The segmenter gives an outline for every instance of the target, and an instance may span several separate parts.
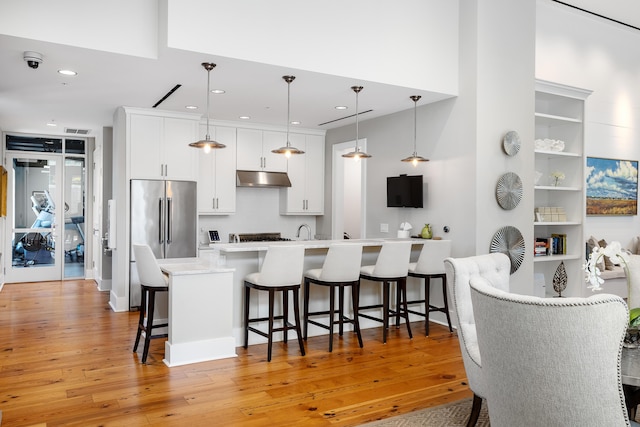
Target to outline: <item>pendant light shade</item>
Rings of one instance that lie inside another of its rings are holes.
[[[210,87],[210,73],[212,69],[216,67],[216,64],[206,62],[201,64],[207,72],[207,127],[205,139],[190,143],[189,145],[190,147],[201,148],[208,153],[212,149],[217,149],[224,148],[227,146],[223,144],[210,139],[209,120],[209,109]]]
[[[369,158],[372,156],[364,152],[360,151],[359,144],[359,133],[358,110],[358,98],[359,92],[364,88],[361,86],[352,86],[351,88],[356,94],[356,143],[355,150],[351,152],[342,155],[342,157],[347,158],[352,158],[357,161],[361,158]]]
[[[430,160],[422,157],[417,154],[416,144],[417,112],[417,101],[422,97],[414,95],[409,98],[414,101],[414,135],[413,154],[406,158],[402,159],[402,162],[411,162],[415,168],[419,162],[426,162]]]
[[[293,154],[304,154],[304,151],[291,146],[289,139],[290,113],[290,86],[291,82],[295,79],[295,76],[283,76],[282,78],[285,80],[288,86],[287,93],[287,125],[286,142],[286,146],[281,147],[277,149],[272,150],[273,153],[280,154],[284,154],[288,158]]]

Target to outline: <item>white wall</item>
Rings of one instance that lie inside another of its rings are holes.
[[[640,69],[637,46],[640,46],[640,32],[557,5],[547,0],[537,0],[536,50],[536,77],[547,80],[593,90],[586,102],[585,143],[586,156],[634,160],[640,160],[640,148],[638,144],[640,124],[640,96],[638,80]],[[632,237],[640,234],[640,218],[636,216],[587,217],[584,229],[586,237],[593,235],[608,241],[617,240],[627,247]]]
[[[458,0],[403,0],[396,2],[381,0],[321,0],[301,2],[294,0],[265,1],[261,0],[219,0],[215,2],[204,0],[168,0],[167,47],[175,48],[347,77],[450,94],[457,94],[458,78],[457,24]]]
[[[512,158],[502,153],[502,136],[509,130],[517,130],[525,142],[533,139],[534,74],[534,28],[535,4],[533,0],[493,0],[479,4],[473,0],[462,0],[460,4],[460,94],[458,98],[417,107],[417,152],[431,161],[414,166],[399,161],[410,154],[413,148],[413,102],[407,98],[407,110],[392,115],[360,122],[360,136],[367,139],[367,152],[373,156],[367,160],[367,237],[394,237],[401,222],[408,221],[419,231],[425,223],[430,223],[436,235],[453,241],[453,256],[457,257],[488,253],[492,236],[501,226],[510,225],[518,227],[527,242],[531,242],[533,234],[533,193],[527,192],[520,205],[512,211],[501,210],[495,199],[495,187],[499,176],[508,171],[518,172],[524,182],[533,182],[533,150],[524,149]],[[421,209],[386,208],[386,177],[402,174],[423,174],[426,185],[425,207]],[[531,293],[533,272],[532,255],[528,254],[523,265],[513,276],[514,292]],[[332,144],[352,139],[355,134],[354,125],[327,131],[327,154]],[[326,215],[317,222],[323,234],[331,229],[331,218]],[[325,188],[330,188],[331,165],[327,164]],[[389,223],[389,233],[380,233],[380,223]],[[449,226],[451,231],[445,235],[443,226]],[[327,193],[327,204],[331,200]]]
[[[116,53],[152,58],[156,58],[158,50],[158,0],[113,0],[106,2],[89,2],[73,0],[58,0],[54,2],[46,0],[9,0],[0,2],[0,33],[13,36]]]

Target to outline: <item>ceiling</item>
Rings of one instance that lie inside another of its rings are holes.
[[[210,96],[210,117],[214,120],[240,121],[239,116],[250,116],[249,122],[285,126],[287,117],[287,88],[282,76],[292,74],[297,78],[291,85],[291,120],[301,121],[300,127],[310,129],[329,129],[353,123],[355,111],[355,93],[349,88],[354,85],[365,86],[359,97],[360,120],[364,120],[412,108],[411,95],[422,95],[419,105],[444,99],[446,95],[348,78],[171,49],[160,50],[158,59],[148,59],[0,35],[0,124],[3,130],[43,134],[64,134],[67,128],[89,130],[89,136],[97,135],[102,127],[112,125],[112,117],[117,106],[151,107],[177,85],[182,85],[156,108],[160,109],[185,112],[187,105],[196,105],[200,114],[206,114],[206,96],[207,74],[200,63],[213,62],[218,65],[211,73],[211,88],[225,89],[226,94]],[[640,28],[640,2],[632,0],[571,0],[561,2],[552,0],[563,8],[571,6]],[[45,59],[36,70],[29,68],[23,58],[23,51],[40,52]],[[79,72],[76,77],[65,77],[56,72],[62,68],[68,68]],[[348,110],[336,110],[335,106],[347,106]],[[46,126],[53,122],[57,127]]]

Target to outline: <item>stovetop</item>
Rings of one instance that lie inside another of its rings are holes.
[[[283,238],[280,233],[239,233],[237,234],[230,234],[229,238],[229,242],[249,242],[272,241],[290,241],[291,239],[287,238]]]

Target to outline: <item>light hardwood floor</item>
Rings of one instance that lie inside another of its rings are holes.
[[[149,425],[202,426],[351,426],[472,396],[468,388],[456,334],[439,325],[431,324],[431,337],[424,337],[424,322],[412,323],[414,338],[409,340],[405,328],[391,330],[387,345],[381,344],[381,328],[363,330],[364,349],[360,349],[354,336],[350,333],[335,341],[333,354],[327,352],[327,336],[308,338],[306,356],[300,356],[295,338],[286,346],[275,342],[272,363],[266,362],[266,345],[239,347],[235,358],[170,368],[163,364],[164,339],[153,339],[147,366],[139,363],[140,354],[131,353],[138,313],[113,313],[108,304],[108,293],[97,291],[94,281],[77,281],[7,284],[0,293],[0,403],[2,426],[145,426]]]

